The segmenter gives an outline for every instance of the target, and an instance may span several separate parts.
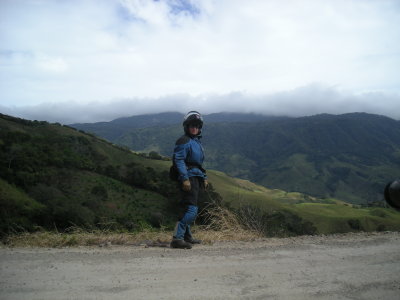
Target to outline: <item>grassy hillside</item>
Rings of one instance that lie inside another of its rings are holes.
[[[400,230],[400,213],[390,208],[371,207],[367,208],[353,205],[334,198],[322,199],[313,197],[300,193],[290,193],[280,190],[274,189],[272,190],[248,181],[231,177],[221,172],[215,171],[209,171],[210,180],[214,185],[217,192],[223,197],[224,201],[227,205],[239,211],[243,208],[248,211],[247,216],[255,219],[261,224],[264,218],[268,225],[275,228],[267,228],[263,229],[268,233],[272,230],[278,230],[277,225],[285,227],[286,231],[297,233],[315,233],[325,234],[363,230],[367,231]],[[267,222],[275,219],[277,224]],[[249,211],[248,205],[256,209]]]
[[[49,229],[63,230],[72,226],[91,228],[122,229],[135,230],[147,226],[171,226],[175,220],[173,205],[177,198],[175,185],[166,179],[166,174],[161,171],[147,166],[143,162],[148,159],[133,153],[129,150],[114,146],[108,142],[64,126],[42,122],[24,120],[0,115],[0,185],[2,220],[2,234],[15,230],[33,230],[39,226]]]
[[[265,231],[267,235],[304,234],[314,233],[325,234],[364,230],[367,231],[400,230],[400,213],[390,208],[374,207],[363,207],[351,204],[335,198],[319,198],[296,192],[287,192],[277,189],[269,189],[246,180],[232,177],[222,172],[214,170],[208,170],[209,179],[215,190],[223,198],[223,205],[241,214],[243,218],[255,219],[261,229]],[[159,169],[167,169],[170,163],[163,161],[146,160],[147,165]],[[261,228],[268,225],[270,228]],[[207,201],[211,198],[206,196]]]
[[[13,229],[17,231],[26,228],[31,229],[33,220],[34,220],[43,213],[45,206],[35,200],[19,189],[3,180],[4,179],[0,179],[0,221],[0,233],[10,232]]]
[[[179,198],[175,184],[169,180],[167,172],[171,161],[150,159],[136,154],[125,148],[117,147],[104,140],[58,124],[24,120],[0,115],[0,197],[1,235],[22,230],[34,231],[39,228],[65,230],[72,226],[76,226],[89,229],[93,228],[136,231],[151,226],[155,227],[166,226],[172,228],[175,218],[175,206]],[[347,203],[334,199],[322,199],[299,193],[266,188],[248,181],[231,177],[222,172],[210,170],[209,175],[213,188],[202,196],[202,201],[215,202],[235,211],[245,225],[269,236],[341,232],[363,230],[400,230],[400,213],[384,208],[359,208]]]

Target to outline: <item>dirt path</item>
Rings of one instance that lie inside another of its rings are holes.
[[[180,250],[164,248],[153,248],[113,246],[105,248],[22,249],[0,248],[0,299],[396,299],[400,299],[400,233],[366,233],[320,237],[301,237],[289,239],[270,239],[254,242],[232,242],[198,246],[191,250]]]

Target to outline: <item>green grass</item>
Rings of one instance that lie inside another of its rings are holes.
[[[96,213],[97,217],[100,217],[105,224],[109,223],[110,227],[114,219],[124,220],[131,222],[135,228],[144,220],[149,220],[152,215],[160,215],[169,210],[170,201],[163,196],[155,192],[136,187],[131,186],[122,182],[109,177],[87,171],[81,171],[74,174],[69,173],[63,176],[64,182],[56,185],[71,202],[84,207],[88,207]],[[173,222],[167,217],[163,219],[165,223]]]
[[[2,220],[0,229],[0,233],[8,229],[18,231],[22,228],[25,229],[33,229],[33,225],[31,219],[40,213],[45,207],[30,197],[24,192],[14,186],[9,184],[0,178],[0,217]]]
[[[319,233],[324,234],[362,230],[363,231],[373,231],[392,230],[396,231],[400,230],[400,213],[391,209],[381,208],[358,208],[351,205],[312,203],[294,204],[290,209],[301,217],[313,223],[318,229]]]
[[[279,190],[272,190],[255,184],[248,181],[230,177],[221,172],[215,171],[209,171],[209,177],[217,192],[221,194],[225,203],[229,203],[230,207],[237,208],[241,205],[251,204],[256,207],[262,212],[270,213],[276,211],[282,211],[287,210],[312,223],[317,229],[317,233],[325,234],[363,230],[361,231],[370,231],[391,230],[396,231],[400,230],[400,213],[392,209],[386,208],[361,208],[337,199],[320,199],[299,193],[289,193]]]
[[[231,207],[236,209],[244,205],[251,205],[256,207],[262,212],[270,213],[277,211],[289,211],[310,222],[317,228],[317,233],[322,234],[326,234],[361,230],[366,231],[392,230],[396,231],[400,230],[400,213],[392,209],[386,208],[361,208],[345,202],[338,199],[330,198],[323,199],[309,196],[298,192],[287,192],[276,189],[269,189],[246,180],[239,179],[229,176],[222,172],[214,170],[208,170],[208,174],[209,180],[215,189],[223,198],[223,203]],[[147,160],[144,163],[154,168],[158,168],[167,170],[172,162],[162,161]]]

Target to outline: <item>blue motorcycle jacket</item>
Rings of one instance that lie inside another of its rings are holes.
[[[182,182],[183,181],[189,179],[189,177],[198,176],[198,177],[207,178],[206,174],[202,170],[202,164],[204,160],[204,151],[198,136],[190,136],[185,134],[177,140],[175,145],[173,159],[176,166],[179,172],[178,180]]]

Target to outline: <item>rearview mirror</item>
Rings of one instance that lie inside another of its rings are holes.
[[[386,201],[389,205],[397,210],[400,210],[400,180],[394,180],[394,181],[387,184],[384,191],[384,196]]]

